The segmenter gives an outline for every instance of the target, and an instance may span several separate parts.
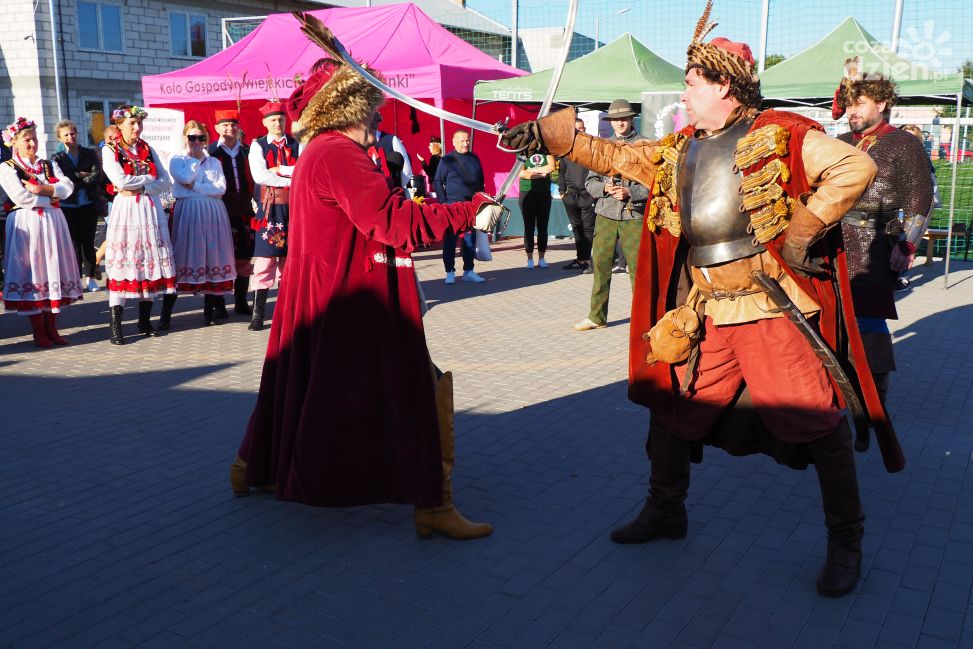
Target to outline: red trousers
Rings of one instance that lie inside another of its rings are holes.
[[[807,443],[836,429],[842,416],[839,410],[827,371],[793,323],[783,318],[765,319],[743,324],[716,326],[707,316],[696,375],[687,394],[678,396],[673,409],[652,409],[653,420],[688,441],[698,441],[709,433],[722,413],[733,401],[743,383],[748,386],[754,407],[767,429],[779,440],[789,443]],[[684,363],[674,367],[677,380],[682,383],[688,365]]]

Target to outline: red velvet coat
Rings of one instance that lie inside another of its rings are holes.
[[[312,139],[297,163],[290,198],[291,217],[288,262],[276,303],[258,399],[238,455],[248,463],[247,478],[251,484],[277,484],[277,498],[321,506],[349,506],[388,502],[435,506],[442,502],[441,456],[432,371],[421,322],[414,267],[409,253],[421,242],[441,239],[448,226],[459,232],[468,228],[473,215],[471,203],[419,206],[391,187],[361,147],[345,136],[331,131]]]

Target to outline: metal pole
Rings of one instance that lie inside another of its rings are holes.
[[[956,118],[952,134],[952,143],[951,147],[952,155],[952,173],[950,199],[949,218],[946,241],[946,245],[944,275],[944,288],[949,289],[948,279],[950,263],[950,255],[951,239],[956,199],[957,170],[959,155],[959,135],[960,115],[962,107],[962,91],[957,95],[956,112]]]
[[[511,40],[511,67],[518,68],[518,41],[519,37],[518,24],[519,4],[519,0],[512,0],[512,17]]]
[[[891,50],[896,53],[897,51],[901,28],[902,17],[904,5],[904,0],[896,0],[893,21],[891,40]]]
[[[57,44],[58,36],[57,28],[55,23],[54,6],[54,0],[49,0],[50,23],[51,27],[54,74],[55,88],[57,103],[57,111],[58,121],[62,121],[62,102],[60,82],[59,64],[59,60]]]
[[[594,48],[595,50],[599,49],[599,23],[600,17],[595,17],[595,30],[594,34],[595,44]]]
[[[758,74],[763,72],[765,69],[767,49],[768,25],[769,21],[769,0],[762,0],[761,17],[761,30],[759,54],[758,65]]]

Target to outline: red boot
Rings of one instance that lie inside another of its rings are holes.
[[[42,314],[47,336],[54,345],[70,345],[70,342],[59,334],[56,323],[56,314],[49,312],[45,312]]]
[[[28,317],[32,326],[35,345],[42,348],[49,348],[52,346],[52,342],[47,336],[43,314],[35,314]]]

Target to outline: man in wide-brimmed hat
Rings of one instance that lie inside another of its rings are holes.
[[[890,374],[895,368],[892,338],[886,320],[898,318],[893,293],[899,273],[912,265],[917,245],[926,229],[934,195],[927,154],[921,142],[911,134],[889,125],[887,117],[897,100],[895,83],[880,74],[865,74],[859,57],[846,60],[844,76],[835,94],[832,113],[835,120],[847,113],[850,131],[838,137],[867,153],[877,165],[878,173],[874,182],[842,219],[841,228],[846,247],[855,312],[873,376],[883,400],[888,389]],[[900,209],[905,217],[902,223],[899,219]]]
[[[384,96],[348,65],[326,62],[288,99],[287,110],[305,147],[294,172],[291,187],[288,269],[278,297],[257,402],[230,474],[234,493],[245,496],[252,486],[274,485],[278,498],[312,505],[341,507],[385,503],[415,504],[415,529],[422,538],[437,532],[462,540],[487,536],[491,526],[466,520],[453,505],[450,475],[454,460],[452,381],[450,372],[437,378],[424,337],[412,251],[421,244],[441,239],[448,227],[461,232],[474,226],[487,231],[496,223],[501,209],[490,197],[480,193],[470,202],[428,206],[408,200],[400,188],[394,189],[366,152],[374,143],[373,118]]]
[[[589,315],[574,326],[575,330],[582,331],[602,328],[607,326],[609,296],[616,246],[620,247],[623,255],[629,261],[628,270],[633,287],[636,274],[638,250],[642,231],[642,221],[650,189],[644,185],[616,174],[603,174],[590,170],[585,183],[586,190],[595,200],[596,219],[591,254],[593,277]],[[608,121],[613,131],[612,141],[631,143],[646,139],[635,130],[634,119],[637,114],[628,100],[622,98],[612,101],[603,118]]]
[[[748,45],[719,37],[707,42],[709,2],[688,49],[683,99],[691,125],[657,142],[619,143],[575,133],[573,108],[513,128],[503,137],[504,146],[529,152],[539,148],[568,157],[602,174],[616,174],[652,187],[639,254],[631,320],[629,398],[652,410],[647,448],[651,461],[648,498],[635,519],[611,531],[616,543],[641,543],[661,538],[680,539],[687,534],[686,498],[690,479],[690,457],[700,458],[701,444],[717,445],[735,454],[763,452],[788,465],[802,468],[812,461],[818,475],[828,536],[828,556],[816,582],[819,593],[836,597],[853,590],[860,572],[864,514],[861,506],[849,430],[828,372],[809,342],[761,288],[759,271],[776,281],[793,304],[810,320],[849,373],[856,372],[871,423],[881,432],[889,471],[899,470],[904,462],[869,372],[857,329],[845,319],[851,311],[847,279],[832,230],[871,182],[876,167],[860,150],[826,136],[821,125],[793,113],[759,109],[762,99],[753,56]],[[844,349],[854,355],[853,369]]]

